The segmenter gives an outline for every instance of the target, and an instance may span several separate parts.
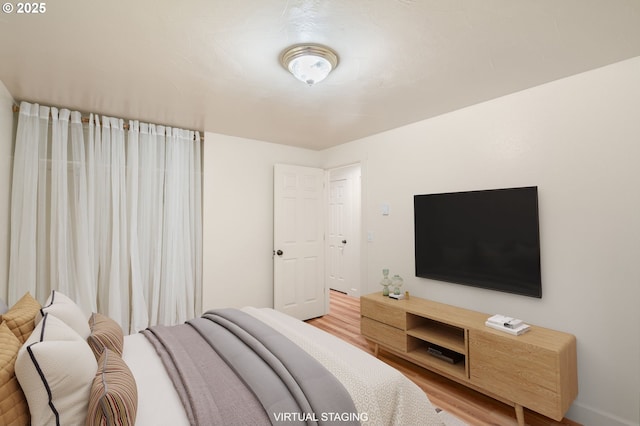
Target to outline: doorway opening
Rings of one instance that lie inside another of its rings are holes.
[[[360,297],[362,291],[361,272],[361,166],[359,163],[330,169],[327,172],[327,211],[325,236],[326,269],[325,280],[328,288],[354,297]]]

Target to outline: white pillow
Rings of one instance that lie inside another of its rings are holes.
[[[87,339],[91,333],[88,321],[88,317],[74,301],[59,291],[53,290],[44,305],[36,315],[35,320],[36,324],[41,320],[45,313],[49,313],[60,319],[79,334],[83,339]]]
[[[58,424],[63,425],[82,425],[85,421],[92,382],[97,370],[97,362],[87,342],[63,321],[47,313],[38,324],[31,335],[20,349],[15,365],[15,374],[28,402],[32,425]]]

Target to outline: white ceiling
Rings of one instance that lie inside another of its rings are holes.
[[[0,79],[15,99],[92,112],[315,149],[329,147],[628,58],[640,56],[640,0],[158,0],[127,1],[59,0],[46,2],[46,13],[36,15],[0,13]],[[340,56],[340,65],[326,80],[311,88],[296,80],[279,65],[278,56],[285,47],[300,42],[316,42],[331,46]]]

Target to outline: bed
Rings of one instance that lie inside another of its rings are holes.
[[[43,306],[27,294],[3,315],[0,327],[0,424],[121,424],[128,425],[291,424],[442,425],[449,424],[418,387],[396,370],[361,350],[310,325],[268,308],[221,309],[208,312],[183,324],[169,327],[157,326],[125,337],[118,325],[106,316],[94,313],[88,318],[73,301],[55,290]]]

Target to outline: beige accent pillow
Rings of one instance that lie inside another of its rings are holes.
[[[52,424],[69,425],[79,425],[85,422],[91,385],[97,369],[97,364],[94,356],[85,339],[61,320],[47,313],[38,324],[29,338],[19,351],[15,366],[15,373],[27,399],[32,425],[48,425]]]
[[[0,425],[28,425],[30,420],[29,409],[27,401],[15,375],[15,364],[18,353],[21,346],[21,342],[8,327],[4,321],[0,325]]]
[[[6,312],[2,316],[0,320],[6,323],[8,327],[18,339],[22,343],[24,343],[30,335],[35,326],[35,318],[40,308],[40,304],[27,292]]]
[[[87,341],[97,359],[99,359],[104,349],[107,348],[122,356],[124,341],[123,331],[119,324],[109,317],[99,313],[93,313],[89,320],[89,324],[91,333],[88,338]]]
[[[45,313],[49,313],[60,319],[77,332],[83,339],[87,339],[90,333],[88,322],[88,318],[79,306],[70,298],[57,290],[53,290],[44,305],[36,315],[35,322],[38,323]]]
[[[138,401],[137,386],[133,375],[124,360],[109,348],[105,348],[98,362],[98,370],[92,384],[85,426],[102,425],[100,426],[115,425],[126,426],[135,424]]]

